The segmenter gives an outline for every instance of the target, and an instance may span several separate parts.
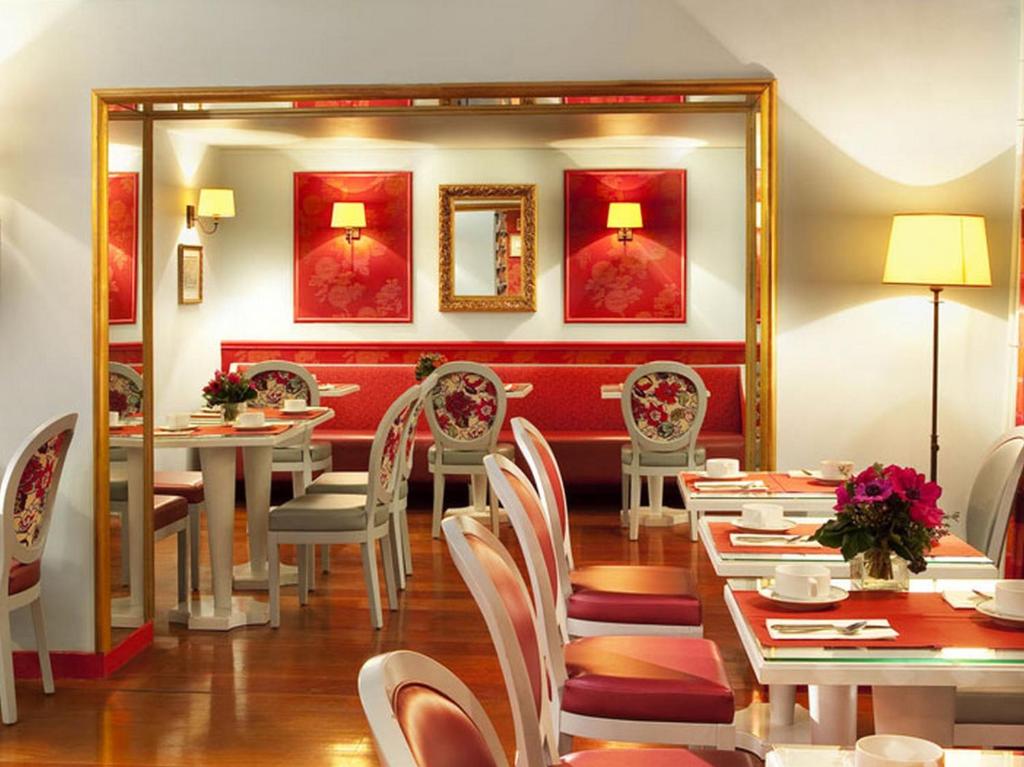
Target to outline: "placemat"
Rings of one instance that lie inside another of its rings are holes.
[[[274,435],[282,433],[292,428],[291,424],[269,424],[259,429],[236,430],[232,425],[196,425],[194,429],[177,432],[161,432],[158,427],[155,433],[156,438],[175,438],[201,436],[241,436],[252,435],[265,436],[269,434]],[[138,425],[121,428],[111,432],[111,436],[137,436],[143,434],[143,427]]]
[[[267,419],[311,420],[320,416],[328,409],[325,407],[312,407],[302,412],[290,412],[277,408],[263,408],[262,411]]]

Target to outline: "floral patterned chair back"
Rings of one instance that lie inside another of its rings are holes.
[[[634,448],[646,452],[672,452],[687,449],[689,454],[688,464],[694,464],[696,443],[707,409],[708,391],[699,374],[687,365],[670,361],[659,361],[640,366],[631,372],[625,381],[622,399],[622,413]]]
[[[401,481],[408,481],[414,464],[414,458],[416,439],[416,431],[427,401],[437,381],[437,375],[435,371],[420,382],[418,388],[419,392],[410,414],[407,430],[405,453],[401,474]]]
[[[108,410],[118,412],[122,417],[128,414],[138,414],[142,412],[143,406],[143,380],[141,375],[133,368],[122,363],[109,362],[109,401]]]
[[[305,399],[310,406],[319,406],[320,402],[319,390],[316,381],[307,369],[293,362],[275,360],[255,364],[246,368],[244,372],[257,392],[257,397],[249,403],[256,408],[281,408],[285,399]]]
[[[52,511],[67,452],[73,437],[78,415],[71,413],[54,419],[42,425],[24,441],[5,470],[0,491],[3,531],[0,561],[8,562],[12,559],[22,563],[33,563],[42,556],[52,516]]]
[[[447,363],[434,371],[437,378],[426,404],[427,417],[435,442],[442,448],[448,450],[494,450],[507,409],[507,399],[502,381],[492,369],[479,363],[461,361]]]
[[[394,498],[402,470],[409,431],[409,421],[420,394],[420,386],[414,385],[409,388],[391,404],[378,425],[371,449],[369,468],[369,478],[368,497],[374,505],[389,503]],[[372,520],[373,515],[369,514],[368,519]]]

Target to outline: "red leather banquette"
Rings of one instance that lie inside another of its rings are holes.
[[[489,364],[506,383],[533,383],[533,391],[525,399],[509,399],[507,418],[525,416],[539,428],[554,448],[567,484],[619,483],[620,449],[628,440],[618,400],[601,400],[600,385],[622,382],[631,369],[646,362],[670,358],[696,367],[712,395],[698,444],[706,448],[708,456],[744,458],[742,343],[590,343],[560,344],[519,342],[437,343],[252,342],[228,341],[222,342],[222,363],[225,368],[274,359],[290,360],[306,366],[322,382],[359,384],[359,393],[323,402],[336,410],[336,418],[316,430],[316,437],[334,442],[334,465],[337,470],[354,470],[367,464],[370,444],[379,418],[396,396],[413,383],[415,362],[424,352],[439,352],[451,360],[466,359]],[[419,428],[413,481],[429,481],[424,454],[432,440],[424,417]],[[512,442],[510,428],[501,440]]]

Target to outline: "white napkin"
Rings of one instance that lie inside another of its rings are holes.
[[[982,597],[970,590],[965,590],[947,589],[942,592],[943,599],[954,609],[974,609],[982,602],[986,601],[987,597]]]
[[[771,638],[777,640],[871,640],[895,638],[899,636],[886,619],[848,618],[840,620],[808,619],[769,619],[765,621]],[[826,629],[804,632],[779,632],[775,630],[775,626],[792,625],[819,626],[825,624],[829,624],[839,627],[847,626],[861,621],[867,621],[871,627],[884,625],[884,628],[865,628],[853,634],[846,634],[839,631]]]
[[[791,478],[816,479],[820,479],[822,478],[820,470],[810,470],[809,474],[802,470],[791,470],[786,473]]]
[[[789,547],[820,547],[819,542],[806,540],[804,536],[799,536],[798,540],[788,540],[794,536],[785,533],[777,534],[730,533],[730,543],[735,547],[754,546]]]
[[[713,480],[699,481],[694,483],[695,489],[699,491],[724,491],[729,490],[752,491],[767,491],[768,489],[763,480],[758,479],[756,480],[729,480],[711,481]]]

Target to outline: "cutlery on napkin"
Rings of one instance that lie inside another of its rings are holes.
[[[729,535],[731,544],[737,546],[756,546],[760,545],[781,546],[821,547],[816,541],[811,541],[809,535],[733,533]]]
[[[975,609],[978,604],[992,599],[994,595],[978,590],[948,589],[941,592],[945,602],[955,609]]]
[[[730,481],[722,480],[718,481],[710,480],[698,481],[694,483],[694,487],[699,491],[718,491],[734,489],[757,491],[767,491],[768,489],[763,480],[758,479],[756,480],[738,480]]]
[[[899,636],[886,619],[850,619],[826,621],[810,619],[767,619],[766,623],[770,637],[777,640],[784,639],[862,639],[870,640],[895,638]]]

